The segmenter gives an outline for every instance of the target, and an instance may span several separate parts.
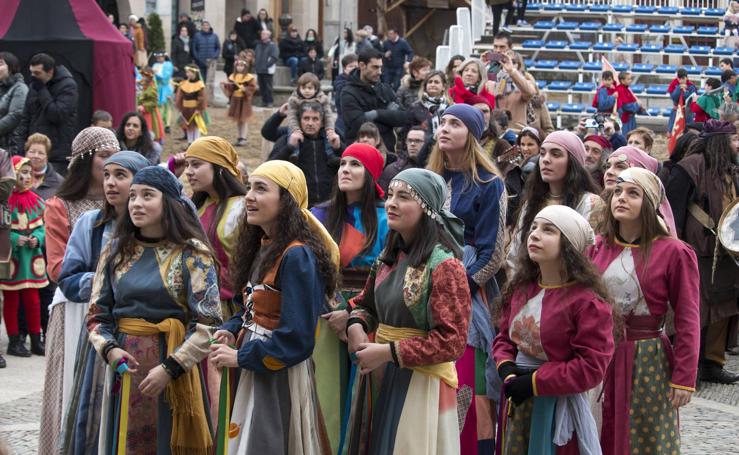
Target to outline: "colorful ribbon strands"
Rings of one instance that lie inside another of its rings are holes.
[[[118,427],[117,440],[113,445],[113,455],[125,455],[128,429],[128,423],[129,405],[131,382],[131,375],[128,370],[127,360],[123,358],[116,363],[115,371],[120,377],[121,395],[116,412],[116,418],[115,427]]]
[[[231,428],[230,417],[230,373],[227,367],[222,369],[219,397],[218,436],[217,435],[216,455],[226,455],[228,451],[229,437],[234,437],[238,435],[238,425],[232,424],[236,428]]]

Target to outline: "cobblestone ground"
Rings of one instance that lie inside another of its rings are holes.
[[[37,453],[44,371],[43,358],[35,356],[29,359],[10,358],[8,368],[0,370],[0,455],[32,455]],[[690,404],[681,412],[680,421],[682,436],[682,453],[690,455],[739,455],[739,385],[728,385],[707,384],[702,386]],[[739,371],[739,356],[729,357],[729,368],[735,371]],[[7,344],[4,328],[0,329],[0,349],[5,352]]]

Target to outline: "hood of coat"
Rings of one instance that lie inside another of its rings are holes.
[[[349,75],[347,80],[347,84],[355,86],[362,88],[366,90],[372,91],[373,86],[361,79],[361,73],[359,68],[355,68]]]
[[[53,85],[63,81],[65,79],[70,79],[74,80],[74,78],[70,71],[66,67],[62,65],[58,65],[55,69],[54,75],[50,81],[49,81],[48,85]]]
[[[16,84],[20,82],[24,82],[23,74],[19,73],[15,73],[17,74],[12,74],[0,82],[0,86],[4,88],[9,88]]]

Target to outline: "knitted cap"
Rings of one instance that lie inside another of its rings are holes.
[[[114,133],[110,129],[93,126],[84,129],[76,136],[72,143],[72,152],[70,158],[70,168],[76,159],[91,155],[98,151],[105,150],[110,150],[114,152],[120,152],[120,144]]]

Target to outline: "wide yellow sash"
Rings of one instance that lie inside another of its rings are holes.
[[[376,331],[375,340],[378,343],[388,343],[416,337],[425,337],[429,334],[423,330],[412,328],[394,327],[380,323]],[[425,374],[437,377],[444,382],[455,389],[458,387],[458,380],[456,368],[453,362],[446,362],[442,363],[422,366],[409,367],[413,370]]]
[[[195,366],[188,372],[168,384],[165,391],[165,396],[172,410],[173,421],[170,445],[173,454],[199,454],[208,455],[212,448],[212,440],[206,416],[198,368]],[[168,318],[157,324],[151,323],[143,319],[131,318],[122,318],[117,321],[119,331],[128,335],[141,336],[153,335],[164,332],[167,346],[167,356],[172,355],[178,347],[183,343],[185,335],[185,328],[182,322],[175,318]]]

